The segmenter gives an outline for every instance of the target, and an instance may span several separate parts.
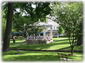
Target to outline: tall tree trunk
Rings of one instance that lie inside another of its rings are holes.
[[[80,28],[79,31],[77,39],[77,45],[79,46],[83,44],[83,22],[81,22],[79,28]]]
[[[77,45],[79,46],[83,44],[83,37],[84,36],[80,35],[79,36],[77,39]]]
[[[75,28],[73,31],[72,41],[71,46],[71,55],[73,55],[75,43]]]
[[[8,8],[7,15],[7,19],[5,32],[3,40],[3,48],[2,46],[3,50],[2,48],[3,51],[7,51],[9,47],[10,41],[10,35],[12,27],[12,23],[13,15],[13,3],[9,2],[7,6]]]

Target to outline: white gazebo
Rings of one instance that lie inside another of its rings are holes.
[[[26,41],[28,44],[44,44],[53,42],[53,38],[52,40],[53,36],[53,33],[55,32],[52,32],[58,30],[59,24],[58,24],[50,19],[47,20],[49,21],[43,22],[39,22],[41,21],[36,22],[32,25],[30,26],[34,26],[38,27],[39,26],[44,27],[43,31],[38,33],[38,35],[37,36],[33,35],[29,36],[29,34]]]
[[[26,40],[27,43],[30,44],[44,44],[48,43],[53,42],[53,38],[52,40],[53,36],[52,31],[52,25],[45,25],[45,24],[40,26],[44,27],[43,31],[38,33],[37,37],[36,35],[30,35],[29,37],[29,34]],[[47,29],[49,26],[50,30]],[[39,26],[39,25],[38,24],[38,26]]]

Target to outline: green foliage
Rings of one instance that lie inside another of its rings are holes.
[[[44,27],[38,26],[27,26],[27,33],[30,35],[35,35],[33,34],[38,35],[39,32],[43,31]]]
[[[63,34],[64,32],[64,30],[62,26],[59,26],[58,31],[59,34]]]
[[[18,31],[23,31],[24,29],[24,24],[26,23],[27,24],[31,23],[30,18],[29,17],[25,17],[19,16],[19,17],[14,19],[13,26],[13,28],[17,30]]]
[[[20,2],[16,3],[17,2],[12,2],[14,3],[13,6],[14,15],[13,18],[13,29],[15,29],[17,31],[22,31],[24,28],[24,24],[28,24],[26,25],[33,24],[35,22],[40,21],[38,20],[42,21],[46,21],[46,17],[49,13],[50,15],[51,8],[49,7],[50,3],[48,2],[23,2],[25,3]],[[6,20],[7,11],[8,9],[7,8],[7,4],[5,1],[3,4],[3,16]],[[34,8],[31,6],[33,5],[37,6]],[[18,8],[19,11],[17,11]],[[4,5],[4,3],[5,3],[5,4]],[[24,14],[24,15],[23,16],[23,14]]]
[[[25,6],[24,9],[31,17],[31,21],[38,21],[40,19],[42,21],[45,21],[46,15],[50,14],[51,8],[50,10],[49,4],[51,3],[47,2],[30,2],[24,5]],[[35,5],[36,7],[37,8],[33,8],[32,5]],[[44,19],[45,20],[43,20],[43,19]]]
[[[22,28],[24,24],[24,23],[28,25],[30,24],[33,24],[35,22],[39,21],[40,18],[40,21],[45,21],[46,18],[46,15],[50,14],[51,9],[50,8],[49,5],[50,3],[47,2],[44,3],[44,2],[29,2],[29,3],[19,3],[19,4],[17,3],[17,6],[19,6],[20,10],[21,10],[21,13],[15,18],[16,19],[17,17],[21,17],[21,18],[18,18],[18,20],[16,20],[16,23],[19,23],[17,24],[18,26],[14,28]],[[24,13],[27,14],[28,16],[24,16],[22,17],[22,15]],[[36,8],[33,8],[32,5],[35,5],[36,6]],[[20,23],[19,21],[22,21],[21,24]],[[20,27],[20,26],[22,26],[22,27]],[[23,24],[23,25],[20,25]],[[21,14],[21,16],[20,15]],[[18,21],[18,22],[17,21]],[[19,26],[19,27],[18,27]]]
[[[57,7],[55,9],[54,7],[54,12],[58,19],[59,20],[57,20],[60,25],[67,30],[68,28],[70,32],[71,30],[74,31],[71,29],[75,29],[75,27],[77,31],[77,28],[80,28],[78,27],[79,25],[83,20],[83,4],[80,2],[74,2],[66,3],[64,2],[62,3],[54,5]]]
[[[56,17],[57,15],[57,20],[60,25],[64,28],[65,32],[69,38],[69,40],[72,50],[70,51],[73,51],[74,45],[76,45],[78,39],[81,39],[76,37],[80,36],[79,34],[84,34],[82,32],[77,32],[80,30],[81,31],[82,29],[80,25],[81,23],[82,25],[83,19],[83,3],[81,2],[57,2],[59,3],[55,3],[53,8],[54,14]],[[83,36],[81,36],[81,37],[82,37]],[[77,39],[76,40],[76,38],[77,38]],[[71,39],[73,40],[70,40]],[[81,42],[81,41],[80,40],[80,42]]]

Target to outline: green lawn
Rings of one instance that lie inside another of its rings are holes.
[[[61,59],[58,55],[57,52],[41,52],[27,51],[7,51],[9,52],[5,52],[3,58],[4,61],[61,61]],[[83,59],[82,54],[80,53],[74,53],[74,56],[68,56],[69,59],[71,59],[71,61],[82,61]],[[58,53],[59,53],[59,52],[58,51]]]
[[[11,42],[10,48],[16,48],[29,49],[35,49],[48,50],[55,50],[63,48],[68,47],[70,46],[68,41],[67,38],[53,38],[54,42],[47,44],[40,44],[34,45],[30,45],[26,43],[22,40],[20,41],[19,39],[16,44],[14,44]]]
[[[15,50],[17,51],[11,50],[11,51],[5,52],[3,54],[3,60],[6,61],[62,61],[60,56],[57,54],[61,52],[45,52],[31,51],[27,51]],[[30,49],[34,49],[38,50],[36,49],[47,50],[56,50],[64,48],[69,47],[69,46],[68,38],[53,38],[54,42],[52,43],[40,45],[30,45],[25,43],[24,40],[17,40],[15,45],[14,43],[13,45],[12,40],[10,44],[10,48],[15,48]],[[74,53],[74,56],[68,56],[69,59],[71,59],[71,61],[82,61],[83,59],[83,54],[81,53]],[[82,46],[77,47],[73,48],[76,50],[76,49],[81,50],[82,48]],[[70,51],[69,53],[63,52],[62,53],[66,54],[70,54]],[[71,48],[67,48],[69,49]]]

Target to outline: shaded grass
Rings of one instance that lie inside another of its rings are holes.
[[[3,61],[61,61],[61,57],[57,54],[60,53],[62,52],[43,52],[39,51],[41,52],[35,51],[27,51],[15,50],[17,51],[12,50],[10,51],[4,52],[2,58],[3,56]],[[26,44],[24,41],[26,40],[17,40],[15,44],[11,43],[13,42],[11,40],[10,47],[11,48],[16,48],[29,49],[33,49],[38,50],[36,49],[47,50],[58,50],[59,49],[66,48],[67,49],[65,50],[70,50],[70,48],[69,46],[70,46],[68,40],[68,38],[53,38],[54,42],[47,44],[42,44],[32,45]],[[82,61],[83,59],[83,54],[81,53],[74,53],[74,56],[69,56],[67,57],[73,61]],[[74,48],[76,49],[74,50],[79,49],[77,50],[82,50],[82,46],[78,46]],[[69,53],[63,52],[62,53],[66,54],[70,54],[70,51]],[[65,47],[69,47],[69,48],[67,48]]]
[[[61,61],[60,57],[58,56],[57,52],[41,52],[27,51],[10,51],[6,52],[2,55],[4,55],[3,58],[4,61]],[[73,61],[82,61],[82,57],[81,53],[75,53],[74,52],[75,56],[69,56],[67,57]],[[64,52],[63,51],[63,53],[64,53]],[[66,52],[66,54],[67,54],[67,53]],[[69,54],[69,53],[68,52],[68,54]]]

